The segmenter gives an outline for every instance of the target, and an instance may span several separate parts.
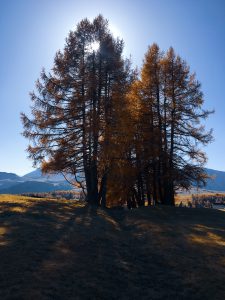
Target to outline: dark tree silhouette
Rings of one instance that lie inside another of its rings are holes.
[[[60,172],[74,175],[74,184],[82,188],[88,203],[105,207],[126,204],[130,207],[144,206],[147,200],[149,205],[157,203],[174,205],[175,190],[180,187],[189,188],[195,181],[204,183],[206,176],[203,167],[207,157],[198,146],[208,144],[212,139],[211,131],[207,132],[200,122],[208,117],[211,112],[203,109],[203,96],[199,83],[191,73],[186,63],[170,48],[166,54],[161,51],[155,43],[148,49],[140,75],[130,67],[130,61],[122,58],[123,41],[113,38],[108,28],[108,22],[100,15],[91,22],[87,19],[82,20],[78,25],[76,30],[69,33],[64,50],[57,52],[51,73],[42,72],[36,85],[37,91],[31,94],[32,103],[31,118],[22,113],[22,119],[24,126],[24,136],[30,139],[28,150],[30,158],[45,172]]]
[[[122,59],[123,41],[113,38],[108,28],[108,22],[100,15],[92,21],[85,19],[78,24],[76,31],[70,32],[63,52],[59,51],[56,55],[52,73],[47,74],[44,70],[41,75],[41,79],[37,81],[37,93],[31,93],[32,104],[32,118],[28,118],[25,114],[21,114],[24,126],[24,136],[31,140],[31,144],[28,149],[29,155],[36,165],[41,165],[43,172],[55,172],[60,171],[66,174],[74,174],[77,185],[81,186],[86,194],[86,198],[89,203],[106,206],[107,175],[109,171],[109,159],[108,154],[110,146],[110,133],[115,122],[118,103],[122,103],[130,78],[129,62]],[[75,177],[79,174],[79,180]]]

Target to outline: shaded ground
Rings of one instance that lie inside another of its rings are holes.
[[[129,211],[117,210],[94,210],[66,201],[18,198],[9,196],[0,196],[0,299],[55,299],[195,299],[225,299],[225,212],[208,209],[164,208],[146,208]]]

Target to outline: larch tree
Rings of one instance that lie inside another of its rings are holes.
[[[141,78],[131,87],[132,102],[138,102],[139,117],[136,121],[137,130],[135,134],[142,138],[139,146],[135,151],[136,154],[138,175],[145,179],[145,185],[141,185],[137,192],[142,189],[141,194],[147,196],[149,204],[159,202],[163,204],[174,205],[174,195],[177,188],[181,187],[188,188],[195,182],[200,182],[204,183],[206,176],[203,166],[206,161],[206,157],[199,147],[201,145],[207,145],[212,139],[212,135],[211,131],[206,131],[201,121],[207,118],[211,112],[202,108],[204,101],[199,82],[195,78],[195,74],[191,74],[189,68],[185,62],[170,48],[167,53],[163,53],[155,43],[146,52],[144,63],[141,72]],[[148,199],[151,195],[152,201]]]
[[[30,139],[30,144],[28,148],[29,155],[36,166],[40,166],[44,172],[63,172],[63,174],[72,174],[75,179],[75,184],[82,188],[89,203],[99,205],[106,206],[107,184],[110,167],[112,160],[109,154],[117,112],[119,111],[118,106],[122,104],[131,77],[129,63],[122,58],[123,41],[113,38],[109,30],[107,21],[100,15],[91,22],[87,19],[82,20],[78,25],[75,31],[70,32],[63,52],[59,51],[56,55],[52,72],[47,74],[44,70],[36,85],[38,91],[31,93],[32,105],[31,118],[22,113],[22,119],[24,126],[24,136]]]
[[[162,72],[163,92],[162,96],[163,100],[163,111],[164,115],[163,120],[164,127],[163,131],[164,133],[165,167],[164,173],[165,181],[165,196],[164,201],[169,204],[174,204],[174,190],[178,187],[188,188],[194,183],[204,183],[206,176],[203,168],[206,161],[206,156],[200,147],[207,145],[212,139],[212,131],[207,131],[202,123],[213,111],[203,110],[204,99],[200,84],[196,79],[195,74],[191,74],[189,66],[174,52],[173,48],[170,48],[165,55],[161,62]]]
[[[36,86],[36,91],[31,93],[32,107],[30,116],[23,114],[24,136],[31,140],[28,149],[30,159],[46,173],[62,172],[65,176],[69,175],[74,177],[74,184],[82,188],[88,203],[105,207],[121,205],[127,202],[128,207],[144,206],[147,200],[149,205],[157,203],[174,205],[174,194],[178,187],[188,188],[195,182],[204,182],[206,175],[203,168],[206,158],[199,146],[208,144],[212,139],[211,131],[207,132],[201,123],[211,112],[203,109],[203,96],[200,85],[185,62],[171,48],[164,54],[155,43],[148,49],[140,75],[131,70],[130,61],[123,58],[123,41],[114,38],[109,30],[107,21],[100,15],[91,22],[87,19],[82,20],[74,31],[69,33],[64,50],[57,52],[51,74],[43,70]]]

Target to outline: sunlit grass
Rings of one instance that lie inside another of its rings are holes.
[[[224,236],[225,234],[225,229],[223,229],[219,230],[220,234],[215,233],[216,232],[213,232],[212,228],[206,227],[208,226],[197,225],[195,228],[196,233],[195,234],[191,234],[189,237],[194,243],[198,243],[205,247],[213,247],[220,246],[224,247],[225,245],[225,238],[222,238],[221,235],[221,231]]]
[[[0,202],[17,203],[21,203],[19,204],[23,203],[30,204],[34,201],[34,202],[37,201],[46,200],[46,198],[40,198],[24,196],[17,195],[5,194],[1,194],[0,197]]]
[[[185,195],[187,194],[179,194],[175,196],[175,204],[178,205],[179,205],[181,201],[183,204],[183,205],[187,205],[189,201],[193,200],[192,199],[192,195],[190,194]]]
[[[192,201],[192,196],[199,197],[197,196],[205,198],[218,195],[221,196],[225,197],[225,194],[223,193],[206,192],[205,193],[195,194],[179,194],[175,195],[175,204],[178,205],[179,205],[181,201],[184,204],[182,205],[187,205],[189,204],[187,203]]]

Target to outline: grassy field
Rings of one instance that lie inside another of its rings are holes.
[[[31,300],[54,299],[184,299],[208,299],[212,300],[225,299],[225,212],[208,209],[197,209],[161,207],[136,209],[129,211],[114,209],[110,210],[94,209],[80,205],[74,202],[0,195],[0,299],[27,299]]]
[[[188,205],[188,202],[192,202],[192,196],[194,196],[198,198],[204,197],[206,198],[214,196],[215,197],[225,197],[225,195],[224,193],[214,192],[204,192],[197,194],[196,193],[190,194],[192,193],[180,194],[175,195],[175,201],[176,205],[179,205],[181,201],[183,204],[184,205]]]

